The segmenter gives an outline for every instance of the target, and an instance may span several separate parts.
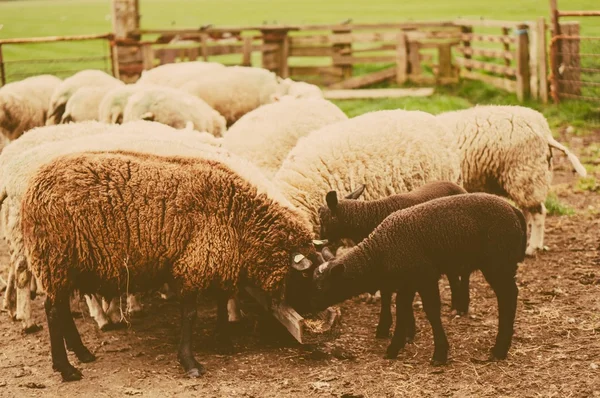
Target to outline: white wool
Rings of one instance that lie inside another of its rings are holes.
[[[221,136],[226,129],[225,119],[214,109],[201,99],[180,90],[163,87],[151,87],[139,91],[131,95],[123,112],[123,122],[145,119],[162,123],[177,129],[185,129],[191,125],[193,129],[210,133],[217,137]]]
[[[190,62],[173,63],[161,65],[149,70],[143,71],[136,84],[153,84],[165,86],[173,88],[179,88],[198,78],[202,78],[208,74],[216,70],[226,68],[223,64],[212,62],[194,61]]]
[[[326,126],[301,138],[286,158],[273,180],[290,201],[309,216],[316,234],[319,230],[318,208],[325,203],[325,194],[332,189],[344,194],[349,193],[362,184],[366,185],[364,199],[372,200],[395,194],[409,191],[429,182],[442,180],[460,183],[460,169],[458,157],[451,147],[451,137],[433,115],[418,111],[391,110],[373,112]]]
[[[106,87],[110,86],[125,85],[121,81],[100,70],[83,70],[67,78],[58,85],[54,91],[51,98],[49,107],[48,118],[46,122],[47,125],[53,125],[58,124],[62,118],[66,104],[69,99],[79,88],[87,86]]]
[[[102,100],[106,93],[111,90],[113,86],[102,86],[98,87],[94,86],[86,86],[76,90],[74,94],[67,100],[65,111],[61,120],[61,123],[72,122],[77,122],[99,120],[99,107]]]
[[[10,140],[14,140],[30,129],[39,126],[43,126],[45,123],[51,96],[57,86],[61,83],[61,79],[51,75],[39,75],[16,82],[7,84],[0,88],[0,134]]]
[[[198,77],[181,87],[185,91],[202,99],[226,118],[228,126],[233,124],[245,114],[257,108],[261,105],[273,102],[272,95],[276,93],[278,88],[278,78],[274,73],[262,68],[234,66],[214,70],[202,77]]]
[[[105,123],[118,124],[122,123],[124,109],[131,95],[146,88],[156,87],[150,84],[137,83],[133,84],[127,84],[123,86],[118,86],[112,89],[103,97],[99,107],[99,116],[98,120]]]
[[[317,98],[291,99],[262,106],[244,115],[228,130],[223,139],[223,146],[238,155],[252,162],[260,168],[268,178],[273,177],[282,164],[285,157],[296,144],[299,138],[308,134],[313,131],[330,124],[347,119],[346,115],[334,104],[326,100]]]

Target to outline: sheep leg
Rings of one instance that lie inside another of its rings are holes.
[[[496,294],[497,298],[499,318],[498,331],[495,344],[491,351],[492,359],[505,359],[511,344],[514,331],[514,322],[516,313],[518,290],[514,276],[501,274],[490,275],[488,271],[488,274],[484,273],[484,276]]]
[[[204,373],[204,369],[202,365],[196,361],[193,354],[192,341],[193,332],[197,318],[196,301],[196,294],[188,294],[181,297],[181,333],[180,342],[178,350],[178,360],[185,370],[188,377],[192,378],[196,378]]]
[[[33,300],[37,297],[38,286],[36,277],[32,275],[30,282],[30,299]]]
[[[61,323],[62,330],[66,345],[72,351],[73,351],[79,360],[84,363],[88,363],[94,361],[96,358],[83,344],[73,319],[70,308],[69,301],[65,301],[63,302],[58,302],[56,305]]]
[[[545,207],[544,203],[540,203],[540,205],[533,208],[526,209],[530,215],[531,219],[531,232],[530,236],[529,243],[526,250],[526,255],[530,256],[535,254],[536,250],[542,250],[543,248],[544,233],[545,219],[547,211]]]
[[[411,325],[411,317],[414,324],[414,318],[412,304],[416,290],[407,286],[403,286],[396,292],[396,325],[393,337],[386,351],[385,358],[392,359],[396,358],[400,350],[403,349],[406,343],[407,334],[408,328],[406,327]]]
[[[101,304],[95,294],[89,295],[84,295],[89,311],[90,315],[95,321],[100,329],[100,330],[105,331],[109,329],[110,322],[103,309]]]
[[[470,294],[469,290],[470,280],[470,272],[465,272],[460,276],[460,280],[457,275],[447,276],[450,283],[452,294],[453,309],[456,310],[456,314],[461,316],[467,314],[470,302]]]
[[[53,370],[60,372],[62,377],[63,381],[74,381],[82,379],[82,373],[69,363],[65,347],[65,343],[63,335],[63,325],[60,315],[60,311],[55,300],[53,300],[49,297],[47,297],[44,304],[50,338],[52,362]]]
[[[139,301],[138,295],[134,294],[128,294],[127,297],[127,312],[130,316],[135,317],[139,317],[143,315],[143,307],[140,300]]]
[[[17,318],[21,320],[23,328],[23,332],[27,334],[33,333],[41,330],[41,326],[37,325],[32,318],[31,302],[30,291],[29,286],[24,288],[17,288]]]
[[[240,322],[242,320],[243,316],[239,308],[238,301],[236,297],[233,297],[228,300],[227,306],[228,316],[228,321],[232,323]]]
[[[16,281],[15,270],[12,262],[9,266],[9,271],[3,304],[3,310],[7,311],[10,317],[14,319],[16,315]]]
[[[218,351],[223,354],[228,354],[232,353],[233,349],[229,331],[228,310],[228,303],[230,295],[222,291],[217,294],[217,319],[216,338]]]
[[[421,285],[419,292],[423,303],[423,308],[432,328],[434,343],[434,353],[431,361],[431,365],[436,366],[442,365],[447,363],[448,350],[449,346],[448,341],[443,328],[441,320],[441,303],[438,283],[436,278],[427,278]]]
[[[385,338],[389,337],[389,330],[392,325],[391,302],[392,292],[386,289],[381,289],[381,307],[379,321],[376,332],[376,338]]]

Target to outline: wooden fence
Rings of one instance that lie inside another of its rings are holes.
[[[114,75],[125,81],[135,81],[143,71],[165,63],[199,60],[210,60],[229,64],[262,66],[282,76],[310,82],[332,89],[352,89],[389,81],[401,84],[408,82],[431,85],[456,83],[459,77],[483,81],[516,94],[520,100],[529,97],[546,99],[548,94],[545,38],[546,26],[542,17],[539,21],[521,23],[484,20],[469,20],[376,24],[298,25],[286,26],[204,27],[197,29],[179,29],[163,30],[134,28],[130,31],[96,36],[107,40],[110,44]],[[54,38],[24,39],[46,41]],[[0,47],[9,41],[0,41]]]

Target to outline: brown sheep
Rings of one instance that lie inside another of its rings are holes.
[[[158,287],[168,280],[181,297],[182,329],[178,358],[189,377],[199,377],[203,367],[193,358],[191,337],[196,315],[196,295],[203,291],[217,298],[217,331],[221,342],[229,342],[226,331],[228,298],[237,292],[238,284],[248,282],[271,294],[274,299],[283,299],[300,311],[311,282],[312,262],[307,258],[317,259],[310,227],[306,219],[286,202],[268,195],[269,189],[244,179],[230,167],[227,158],[223,160],[145,155],[126,152],[67,154],[44,166],[32,179],[23,200],[22,225],[26,249],[32,270],[39,278],[47,293],[45,305],[51,341],[53,368],[61,373],[63,380],[79,380],[82,374],[68,362],[63,341],[72,348],[81,362],[88,362],[96,359],[82,343],[70,313],[68,298],[75,289],[85,294],[98,293],[106,297]]]

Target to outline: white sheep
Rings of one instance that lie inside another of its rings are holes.
[[[57,86],[61,83],[61,79],[51,75],[40,75],[4,85],[0,89],[0,135],[8,140],[13,140],[17,138],[27,131],[35,127],[42,126],[45,124],[51,97]]]
[[[190,81],[180,88],[202,99],[226,118],[228,127],[234,123],[245,114],[257,108],[261,105],[273,102],[273,94],[277,94],[278,86],[278,78],[274,73],[262,68],[234,66],[212,70],[204,76]]]
[[[174,88],[179,88],[198,78],[202,78],[216,70],[226,68],[223,64],[212,62],[194,61],[192,62],[187,62],[173,63],[161,65],[149,70],[143,71],[136,84],[152,84],[166,86]]]
[[[67,102],[72,95],[80,88],[86,86],[106,86],[104,87],[112,86],[123,85],[124,83],[102,71],[98,70],[83,70],[67,78],[58,85],[52,94],[50,101],[48,116],[46,121],[46,125],[54,125],[59,124],[65,111]]]
[[[347,119],[346,115],[334,104],[326,100],[317,98],[310,98],[306,99],[291,99],[264,105],[242,116],[227,132],[223,138],[222,145],[234,153],[254,163],[270,178],[275,175],[289,151],[295,146],[299,138],[308,134],[313,131],[330,124]]]
[[[77,122],[99,120],[99,106],[105,95],[111,90],[113,86],[87,86],[79,88],[69,99],[66,104],[65,111],[61,119],[61,124],[72,122]]]
[[[136,92],[130,97],[124,110],[123,121],[150,120],[162,123],[177,129],[183,129],[190,126],[197,131],[207,132],[217,137],[221,136],[226,129],[225,118],[203,100],[180,90],[163,87],[152,87]]]
[[[532,109],[520,106],[477,106],[466,110],[443,113],[437,116],[438,121],[447,127],[453,134],[457,153],[460,157],[464,188],[470,192],[486,192],[506,196],[522,209],[531,226],[531,234],[527,250],[528,256],[543,248],[544,229],[546,210],[544,203],[550,188],[552,177],[552,147],[565,153],[577,172],[582,176],[586,176],[586,171],[575,155],[554,139],[545,117],[540,113]]]
[[[451,148],[451,136],[433,115],[419,111],[387,110],[368,113],[323,127],[298,140],[297,144],[289,153],[272,180],[291,202],[307,214],[313,225],[315,234],[319,233],[319,222],[318,210],[324,203],[324,196],[328,191],[351,192],[362,184],[367,186],[362,198],[369,200],[375,200],[394,194],[407,192],[428,182],[441,180],[460,183],[460,168],[458,156]]]
[[[164,145],[163,141],[182,143],[186,141],[212,144],[215,139],[210,134],[204,133],[178,131],[162,124],[142,121],[119,125],[111,125],[95,122],[86,122],[66,125],[38,128],[9,145],[0,156],[0,197],[5,198],[2,207],[2,220],[5,237],[11,250],[11,265],[10,270],[14,276],[8,281],[16,279],[21,282],[17,285],[16,318],[22,320],[26,331],[35,331],[36,327],[31,318],[28,281],[29,277],[27,263],[23,250],[20,228],[20,210],[21,198],[31,175],[54,155],[89,150],[108,148],[115,149],[123,148],[143,150],[151,145],[143,142],[161,139],[160,145]],[[108,325],[108,321],[100,309],[89,308],[92,315],[98,313],[99,318],[95,318],[101,329]],[[120,317],[120,313],[109,312],[113,322]],[[4,306],[10,306],[6,299],[12,295],[6,294]],[[128,301],[133,305],[132,298],[128,296]]]
[[[116,87],[106,93],[99,106],[99,116],[98,120],[105,123],[120,124],[123,122],[123,115],[124,109],[131,95],[146,88],[154,87],[156,85],[148,84],[138,83],[134,84],[128,84]]]
[[[289,78],[284,79],[279,79],[277,93],[273,94],[272,99],[275,100],[280,100],[287,97],[296,98],[323,98],[324,96],[322,90],[318,86],[304,82],[299,81],[295,81]]]

